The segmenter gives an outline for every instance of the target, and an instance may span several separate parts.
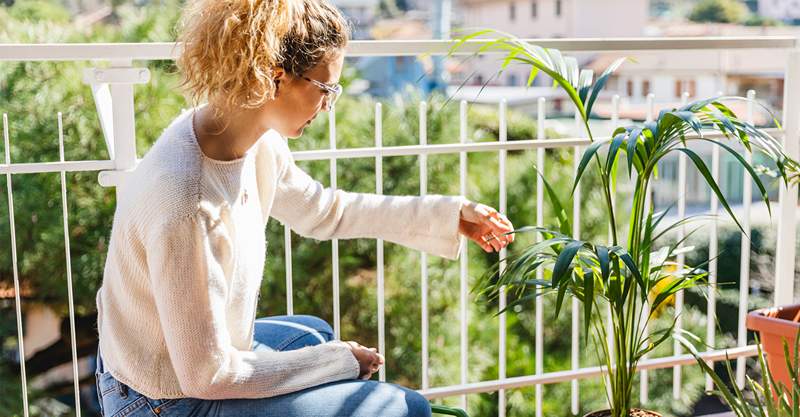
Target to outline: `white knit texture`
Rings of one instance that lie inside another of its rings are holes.
[[[205,156],[197,143],[192,124],[193,108],[177,117],[164,132],[121,188],[113,225],[102,285],[97,295],[99,339],[105,367],[114,377],[150,398],[177,398],[190,397],[206,399],[259,398],[279,395],[338,380],[356,378],[360,367],[347,346],[337,341],[286,352],[252,350],[254,322],[266,255],[265,224],[272,216],[302,235],[318,239],[379,238],[452,259],[459,257],[458,217],[463,197],[436,196],[414,197],[382,196],[327,189],[296,166],[285,139],[273,130],[265,133],[242,158],[232,161],[216,161]]]

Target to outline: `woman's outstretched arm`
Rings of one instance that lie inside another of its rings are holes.
[[[460,233],[477,242],[486,250],[493,250],[492,241],[503,246],[513,239],[502,236],[503,232],[510,232],[512,226],[503,216],[495,216],[496,211],[486,206],[473,203],[461,196],[428,195],[424,196],[390,196],[365,193],[353,193],[325,187],[296,165],[285,143],[276,143],[278,158],[282,164],[270,215],[288,225],[299,234],[321,240],[336,238],[378,238],[451,259],[458,258],[460,245]],[[496,233],[496,238],[485,237],[490,230]]]

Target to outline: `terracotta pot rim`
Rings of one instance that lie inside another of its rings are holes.
[[[800,304],[792,304],[790,305],[772,307],[755,310],[748,313],[746,321],[746,327],[751,330],[781,335],[787,337],[794,337],[800,327],[800,322],[785,319],[776,317],[779,312],[783,310],[793,309],[800,310]]]

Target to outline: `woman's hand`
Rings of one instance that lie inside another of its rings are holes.
[[[385,361],[384,356],[377,352],[377,349],[365,347],[354,341],[347,341],[346,344],[350,347],[351,351],[358,362],[360,367],[358,379],[366,380],[370,379],[373,374],[378,371]]]
[[[459,232],[478,244],[487,252],[499,251],[510,243],[514,241],[514,234],[506,234],[514,230],[512,223],[503,215],[496,210],[488,206],[481,204],[469,201],[462,206],[460,213],[459,228]]]

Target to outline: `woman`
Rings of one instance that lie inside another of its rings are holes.
[[[98,393],[105,416],[369,416],[429,416],[429,403],[416,392],[396,385],[369,380],[385,360],[377,351],[354,342],[335,341],[329,324],[315,317],[297,315],[254,320],[266,249],[264,226],[272,216],[302,235],[318,239],[379,238],[452,259],[457,258],[461,233],[488,251],[497,251],[513,241],[511,222],[491,208],[457,197],[435,196],[420,197],[361,194],[325,189],[295,165],[285,139],[298,137],[319,112],[329,109],[342,90],[338,85],[349,28],[340,13],[325,0],[199,0],[186,10],[180,39],[184,44],[178,63],[194,103],[205,97],[207,102],[181,114],[168,126],[124,185],[115,215],[103,284],[97,296],[99,341],[97,376]]]

